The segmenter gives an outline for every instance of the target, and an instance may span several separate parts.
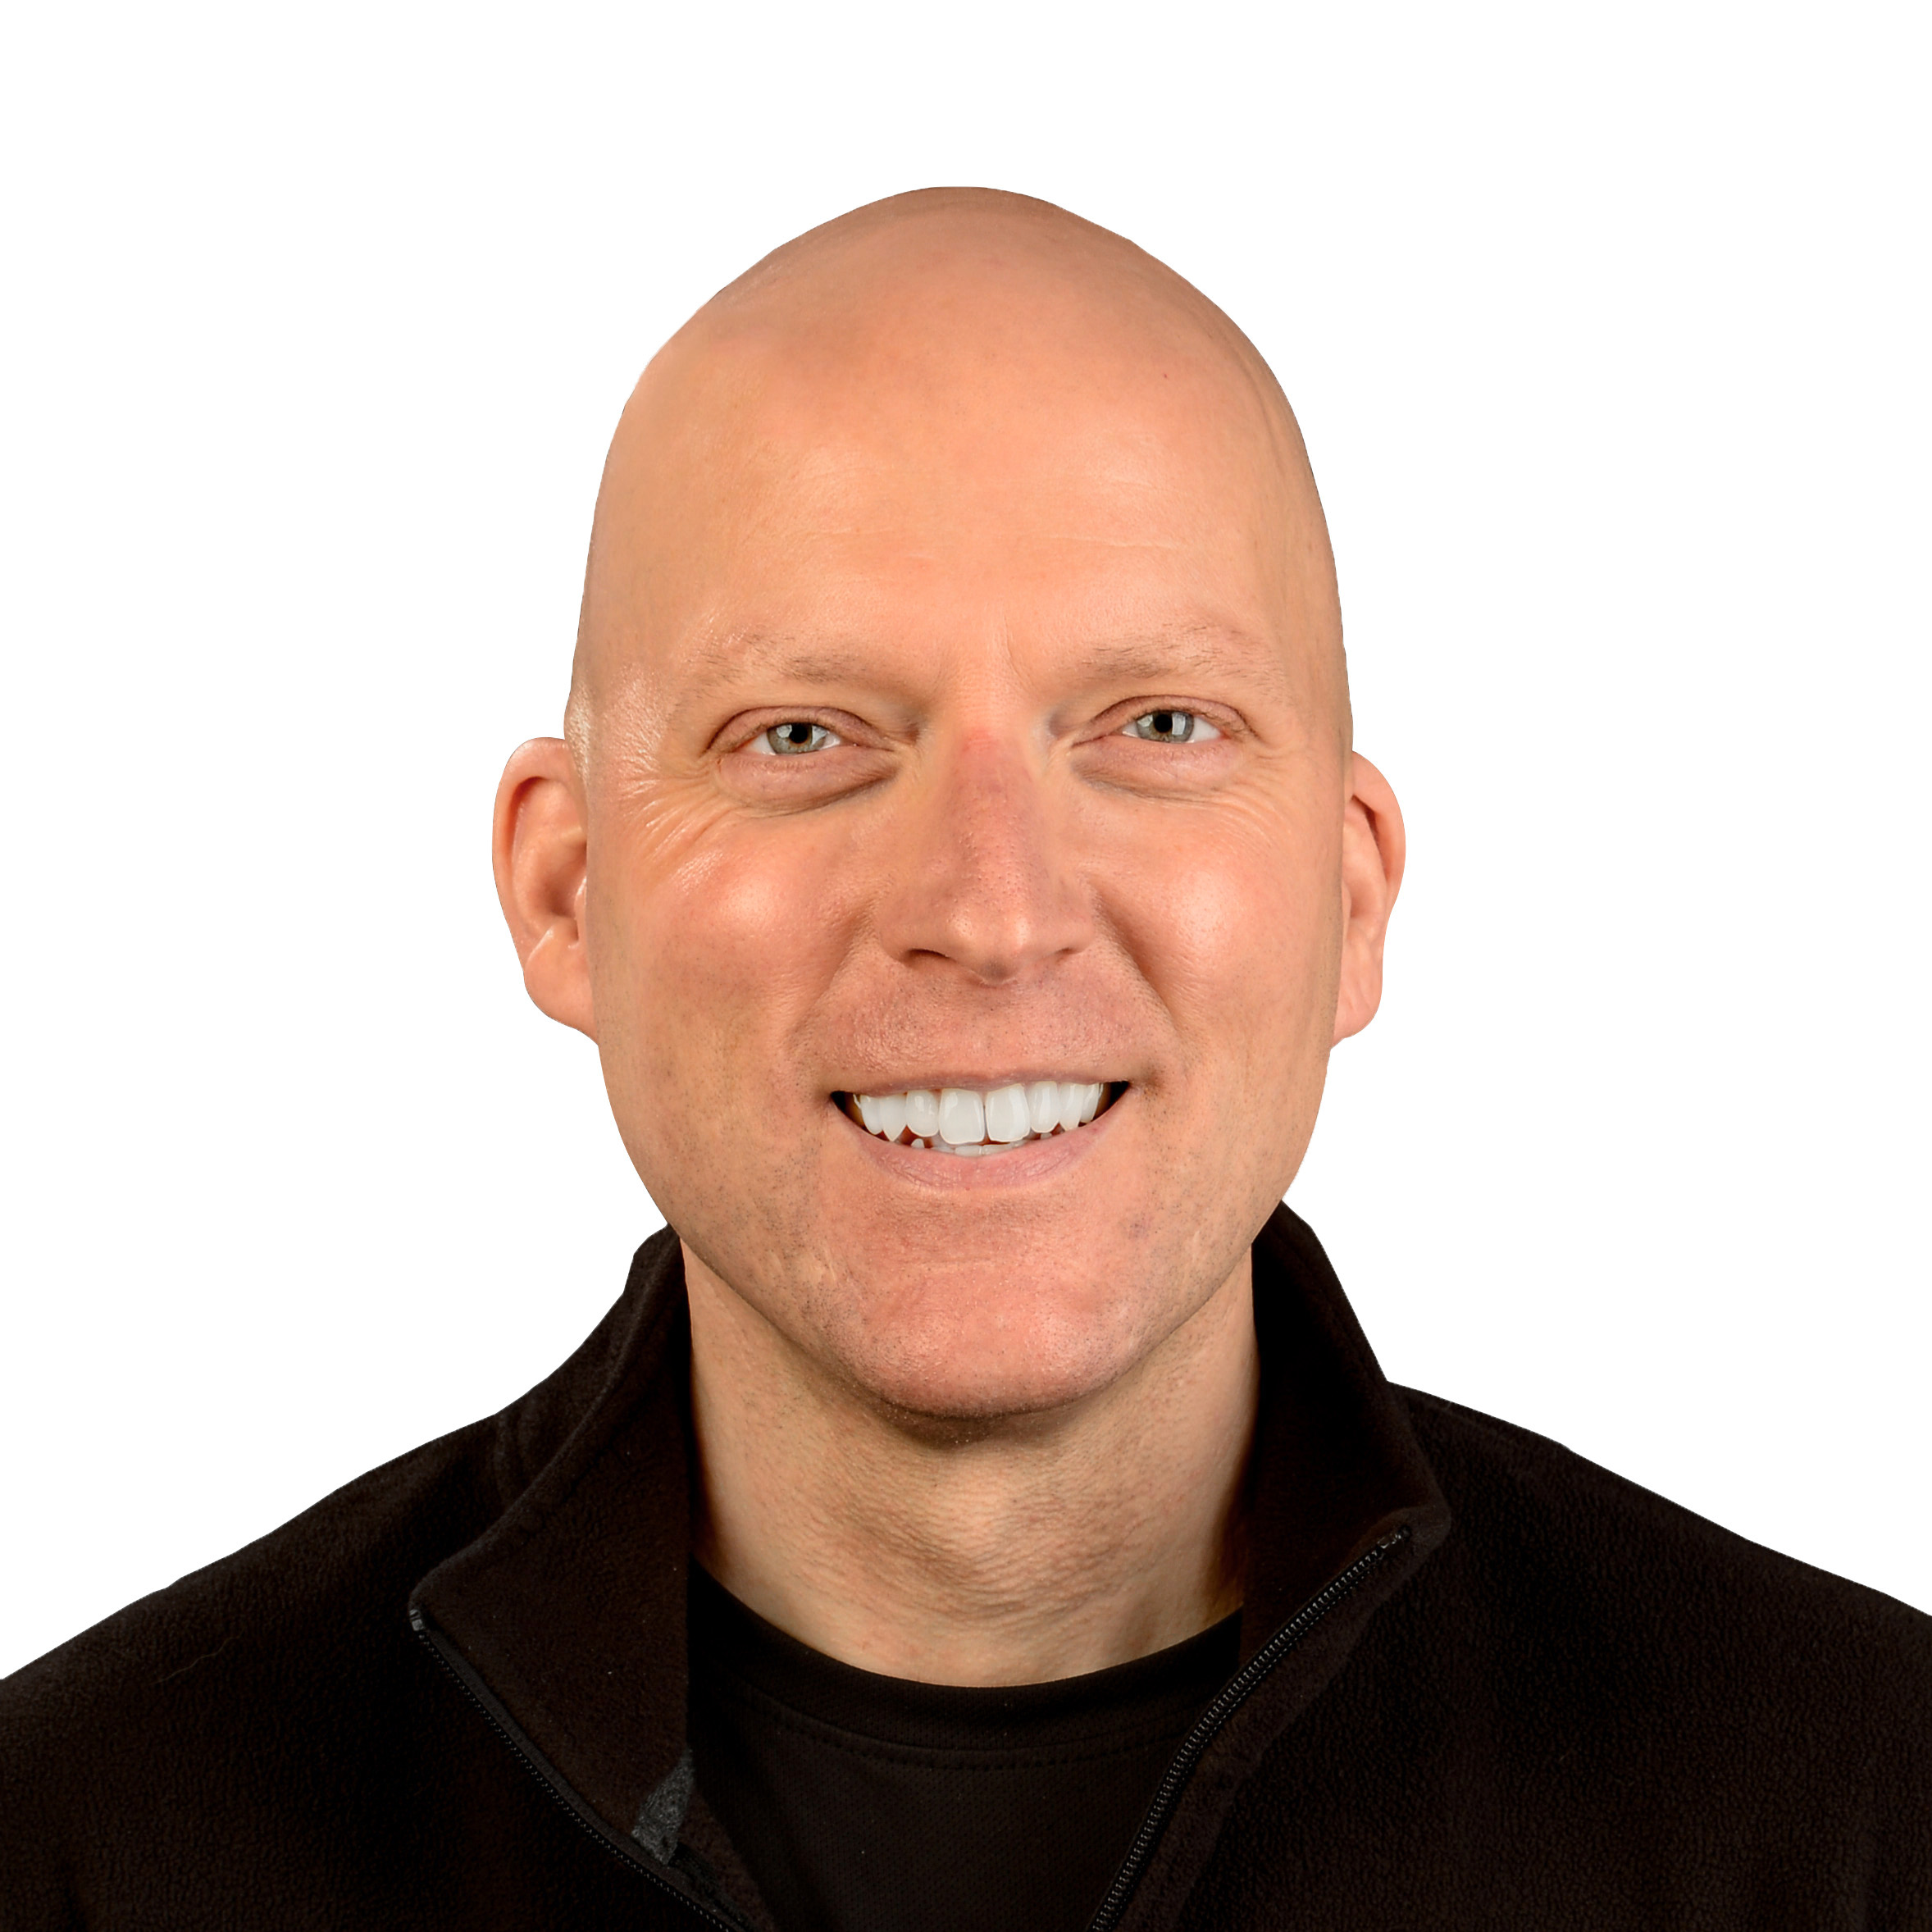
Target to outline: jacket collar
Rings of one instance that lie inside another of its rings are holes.
[[[456,1649],[465,1679],[500,1709],[613,1836],[627,1838],[653,1794],[676,1779],[686,1743],[686,1619],[692,1476],[688,1410],[689,1333],[680,1246],[667,1228],[638,1251],[623,1296],[591,1339],[555,1375],[495,1419],[494,1465],[505,1506],[488,1530],[431,1570],[412,1593],[411,1611]],[[1281,1207],[1254,1243],[1255,1302],[1263,1389],[1250,1474],[1248,1576],[1242,1643],[1244,1662],[1344,1567],[1398,1529],[1406,1530],[1404,1552],[1327,1631],[1291,1703],[1271,1697],[1270,1731],[1290,1719],[1342,1662],[1367,1618],[1447,1533],[1447,1511],[1396,1392],[1385,1380],[1312,1232]]]
[[[685,1607],[691,1517],[688,1410],[689,1328],[678,1240],[666,1228],[638,1250],[622,1297],[594,1336],[557,1374],[496,1418],[495,1468],[508,1506],[485,1533],[435,1567],[411,1593],[412,1615],[432,1625],[555,1772],[621,1841],[681,1757],[686,1719]]]
[[[1283,1205],[1273,1214],[1252,1246],[1255,1319],[1262,1392],[1250,1472],[1249,1537],[1241,1651],[1244,1661],[1357,1557],[1397,1530],[1406,1529],[1407,1555],[1396,1569],[1403,1577],[1440,1543],[1449,1526],[1447,1505],[1415,1436],[1402,1398],[1383,1375],[1319,1242],[1305,1223]]]

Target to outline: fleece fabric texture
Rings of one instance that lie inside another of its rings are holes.
[[[1263,1406],[1252,1458],[1240,1701],[1225,1709],[1104,1920],[1108,1932],[1625,1927],[1932,1930],[1932,1620],[1884,1597],[1756,1547],[1531,1434],[1384,1381],[1312,1234],[1284,1209],[1255,1244]],[[250,1547],[130,1607],[0,1684],[0,1926],[11,1932],[98,1928],[462,1929],[774,1927],[771,1914],[693,1777],[686,1734],[689,1505],[688,1335],[677,1246],[668,1233],[640,1250],[623,1298],[564,1367],[505,1411],[376,1470]]]

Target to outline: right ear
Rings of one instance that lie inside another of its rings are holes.
[[[494,868],[499,898],[522,967],[526,987],[535,1005],[549,1016],[595,1038],[585,927],[587,839],[585,805],[575,764],[563,739],[539,737],[523,744],[510,756],[497,793],[493,827]]]

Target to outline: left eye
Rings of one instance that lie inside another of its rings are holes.
[[[1175,744],[1205,741],[1221,736],[1216,727],[1198,715],[1178,709],[1160,709],[1138,716],[1122,728],[1123,735],[1160,743]]]
[[[804,720],[793,720],[772,727],[758,735],[745,749],[757,754],[788,756],[815,752],[843,742],[834,731],[822,726]]]

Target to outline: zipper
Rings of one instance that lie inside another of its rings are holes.
[[[1122,1865],[1087,1931],[1114,1932],[1168,1822],[1169,1815],[1202,1755],[1242,1706],[1280,1662],[1412,1532],[1405,1524],[1389,1533],[1338,1574],[1269,1639],[1220,1691],[1185,1739],[1169,1767]]]
[[[411,1608],[412,1629],[525,1767],[555,1801],[612,1855],[638,1871],[720,1932],[748,1932],[747,1924],[722,1900],[709,1902],[680,1884],[666,1871],[617,1836],[548,1761],[481,1678],[419,1608]]]
[[[1087,1932],[1114,1932],[1164,1829],[1169,1814],[1200,1759],[1230,1720],[1282,1661],[1412,1532],[1405,1524],[1380,1540],[1310,1600],[1221,1690],[1187,1735],[1168,1769],[1123,1861]],[[412,1627],[529,1773],[568,1814],[607,1850],[722,1932],[746,1932],[745,1922],[721,1899],[713,1904],[694,1894],[616,1834],[551,1766],[481,1679],[418,1608],[411,1610]]]

